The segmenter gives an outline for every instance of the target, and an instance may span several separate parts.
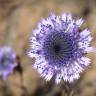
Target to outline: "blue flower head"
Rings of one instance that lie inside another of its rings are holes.
[[[1,75],[3,79],[6,80],[7,76],[13,72],[14,66],[15,68],[17,64],[16,61],[16,55],[14,51],[13,53],[13,49],[12,51],[11,47],[7,46],[2,46],[4,47],[0,47],[0,77]]]
[[[60,16],[57,16],[53,13],[51,13],[49,17],[47,19],[43,19],[38,23],[38,27],[37,29],[33,31],[33,34],[31,38],[31,47],[29,52],[28,53],[29,56],[31,57],[35,57],[36,59],[35,63],[33,66],[33,68],[38,69],[36,70],[40,73],[41,77],[43,77],[48,81],[49,81],[55,73],[56,76],[55,81],[57,84],[60,83],[60,82],[63,77],[63,80],[70,83],[71,82],[72,82],[80,77],[80,73],[90,64],[90,59],[84,56],[87,53],[94,51],[94,48],[90,46],[90,41],[91,43],[92,38],[90,35],[90,31],[87,29],[82,30],[84,31],[80,31],[80,26],[82,25],[83,21],[81,18],[76,20],[72,18],[72,15],[68,13],[65,13]]]

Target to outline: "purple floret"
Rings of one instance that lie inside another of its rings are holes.
[[[0,74],[4,80],[6,80],[7,76],[13,73],[13,69],[17,66],[16,59],[16,53],[14,52],[13,51],[11,47],[7,46],[2,46],[4,47],[0,47]]]
[[[80,32],[80,26],[82,25],[83,21],[82,19],[76,19],[78,20],[73,19],[71,14],[69,14],[65,13],[60,16],[57,16],[53,13],[51,13],[49,17],[47,19],[43,19],[38,23],[38,27],[37,29],[33,31],[31,39],[31,45],[30,50],[28,54],[31,57],[35,57],[36,59],[35,63],[33,66],[33,68],[38,69],[36,70],[40,73],[41,77],[43,77],[48,81],[49,81],[55,73],[56,76],[55,81],[57,84],[60,83],[60,82],[63,77],[63,80],[69,82],[69,83],[72,82],[80,77],[80,73],[90,64],[90,59],[86,57],[85,58],[85,54],[93,51],[94,53],[95,49],[96,48],[91,47],[90,44],[92,38],[88,29],[84,29],[84,30]]]

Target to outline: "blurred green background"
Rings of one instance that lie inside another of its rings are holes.
[[[60,15],[65,12],[70,12],[77,18],[78,16],[78,18],[82,17],[85,21],[82,28],[86,28],[87,26],[91,30],[93,38],[92,44],[95,48],[96,46],[96,0],[0,0],[0,46],[2,46],[8,44],[15,50],[19,58],[19,61],[21,65],[23,71],[21,75],[20,72],[16,71],[15,73],[8,77],[7,81],[0,80],[0,96],[69,96],[65,93],[67,93],[67,91],[64,85],[64,83],[59,85],[54,85],[53,81],[47,82],[40,78],[39,74],[34,70],[31,67],[34,62],[34,59],[28,58],[27,53],[29,46],[30,45],[29,40],[32,30],[36,28],[38,21],[42,18],[47,18],[50,13],[50,12],[54,12],[56,15]],[[96,53],[91,53],[87,55],[92,59],[92,62],[89,69],[84,72],[81,76],[80,80],[74,82],[72,92],[73,95],[69,95],[72,96],[96,96],[96,70],[95,65],[96,67],[96,63],[95,57],[96,59]]]

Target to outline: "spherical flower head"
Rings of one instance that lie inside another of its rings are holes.
[[[13,70],[17,65],[16,60],[16,56],[15,52],[13,52],[12,48],[8,46],[2,46],[4,47],[0,47],[0,77],[1,75],[3,79],[6,80],[7,76],[11,74],[12,74]]]
[[[80,31],[80,26],[82,25],[83,21],[81,18],[76,20],[72,18],[72,15],[68,13],[65,13],[60,16],[57,16],[53,13],[51,13],[49,17],[47,19],[43,19],[38,23],[38,27],[35,31],[34,29],[31,39],[31,45],[30,50],[27,54],[31,57],[35,57],[36,60],[34,66],[33,64],[33,68],[38,69],[36,70],[40,73],[41,77],[43,77],[48,81],[51,79],[54,74],[55,74],[55,81],[57,84],[60,83],[60,82],[63,77],[63,80],[70,83],[79,78],[80,77],[80,73],[90,64],[90,59],[86,57],[85,58],[85,54],[90,52],[95,50],[94,49],[94,48],[90,46],[90,41],[91,43],[92,38],[90,35],[90,31],[87,29]]]

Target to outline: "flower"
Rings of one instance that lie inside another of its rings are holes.
[[[6,80],[7,76],[13,72],[13,70],[17,65],[16,60],[16,56],[15,52],[13,52],[12,48],[8,46],[2,46],[4,47],[0,47],[0,77],[1,75],[3,79]]]
[[[33,34],[31,38],[31,45],[30,50],[28,53],[29,57],[35,57],[36,60],[34,66],[33,64],[33,68],[37,69],[41,76],[42,77],[46,79],[46,81],[49,81],[55,73],[55,81],[57,84],[60,83],[60,82],[63,77],[63,80],[70,83],[79,78],[80,77],[80,73],[90,64],[90,59],[86,57],[85,58],[85,54],[96,50],[94,48],[90,46],[90,41],[91,43],[92,37],[91,38],[90,33],[89,29],[80,30],[80,26],[82,25],[83,21],[81,18],[77,19],[78,20],[73,19],[71,14],[69,13],[65,13],[60,16],[57,16],[53,13],[51,13],[47,19],[42,19],[38,24],[38,28],[32,32],[34,33]]]

